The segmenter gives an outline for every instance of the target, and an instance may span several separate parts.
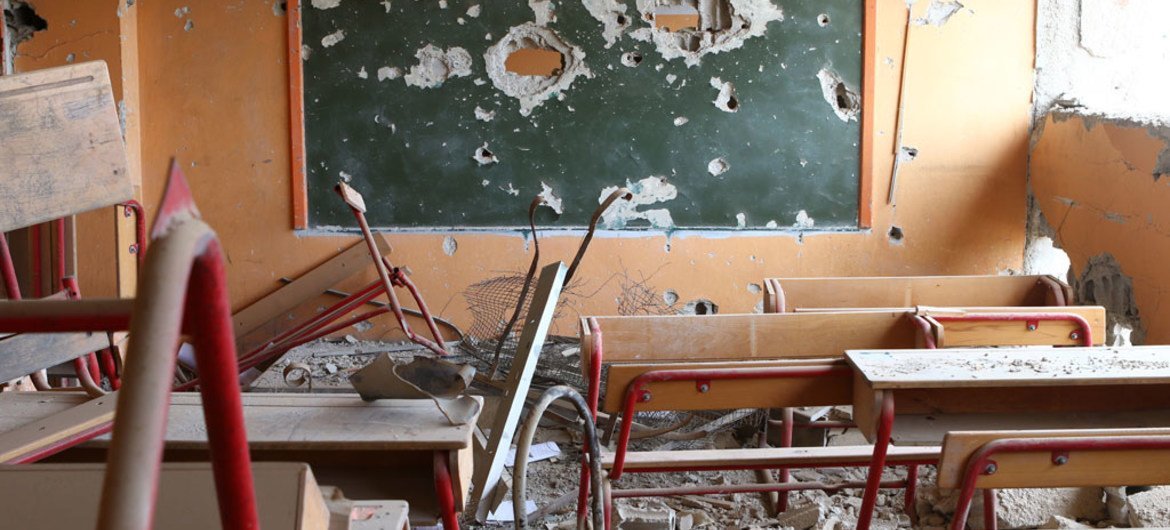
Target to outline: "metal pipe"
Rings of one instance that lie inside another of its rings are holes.
[[[518,530],[525,528],[528,523],[525,510],[527,457],[534,436],[545,411],[557,399],[565,399],[574,405],[583,420],[582,424],[584,444],[582,455],[582,464],[590,467],[592,475],[592,528],[600,528],[604,526],[603,489],[603,478],[595,423],[589,413],[589,407],[584,398],[570,386],[558,385],[545,390],[538,400],[531,408],[518,438],[513,467],[512,498],[515,526]],[[578,529],[583,530],[586,526],[578,520]]]
[[[444,451],[433,451],[433,465],[435,480],[435,491],[439,505],[442,524],[443,529],[459,530],[460,526],[456,513],[451,475],[447,459],[448,453]]]
[[[132,299],[93,299],[69,301],[68,300],[46,300],[0,301],[0,331],[9,332],[37,332],[42,333],[123,331],[129,329],[131,322],[131,313],[136,301]]]
[[[20,288],[9,246],[6,234],[0,232],[0,278],[4,283],[6,297],[10,300],[21,300],[21,295]]]
[[[894,398],[892,392],[882,392],[879,423],[872,457],[867,478],[867,483],[862,504],[858,514],[857,530],[868,530],[871,524],[886,458],[892,432],[892,427],[894,419]]]
[[[997,530],[998,522],[996,514],[997,508],[997,497],[994,489],[983,489],[983,506],[984,530]]]
[[[100,386],[101,376],[97,363],[97,356],[91,353],[73,359],[73,368],[83,389],[91,397],[99,397],[108,393]],[[70,276],[61,278],[60,282],[67,299],[76,301],[81,298],[80,288],[76,277]]]
[[[927,319],[921,315],[913,313],[907,313],[907,317],[919,328],[920,334],[923,340],[923,344],[926,349],[937,349],[937,344],[934,333],[933,327]]]

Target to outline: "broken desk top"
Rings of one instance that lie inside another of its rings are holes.
[[[1067,386],[1123,384],[1170,384],[1170,346],[1141,346],[1136,347],[1056,348],[989,348],[885,351],[881,350],[853,350],[846,352],[846,359],[873,389],[1028,386]]]

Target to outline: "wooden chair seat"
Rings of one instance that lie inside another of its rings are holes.
[[[624,467],[626,471],[657,469],[667,470],[675,468],[692,469],[696,467],[740,465],[744,467],[778,467],[798,465],[809,467],[830,464],[849,464],[856,465],[868,463],[872,457],[873,446],[853,446],[769,448],[755,448],[667,451],[640,451],[627,453]],[[908,447],[890,446],[886,460],[890,465],[938,460],[942,451],[940,447],[916,446]],[[602,468],[609,469],[613,468],[615,452],[602,451]]]

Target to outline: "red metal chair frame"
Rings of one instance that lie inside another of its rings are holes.
[[[134,300],[0,301],[0,330],[19,332],[95,332],[130,331],[128,359],[117,405],[97,527],[102,530],[148,529],[152,527],[175,359],[174,353],[181,333],[191,336],[202,371],[200,385],[222,526],[228,530],[258,528],[258,517],[236,368],[236,355],[221,247],[213,231],[200,220],[188,187],[176,163],[172,165],[167,187],[152,233],[154,250],[146,258],[139,298]],[[32,459],[44,457],[109,431],[110,425],[103,425],[43,450]]]

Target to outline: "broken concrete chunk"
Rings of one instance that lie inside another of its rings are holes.
[[[578,47],[571,45],[550,29],[531,23],[512,27],[503,38],[485,52],[484,57],[489,78],[495,87],[506,95],[520,101],[520,114],[526,117],[552,95],[562,93],[570,88],[574,79],[579,76],[592,77],[584,61],[585,53]],[[560,54],[561,70],[549,76],[537,75],[521,75],[510,70],[508,63],[511,56],[521,49],[549,50]]]
[[[411,67],[410,72],[405,75],[404,79],[407,85],[426,89],[437,88],[450,78],[470,76],[472,60],[466,49],[459,47],[452,47],[445,50],[429,44],[423,48],[417,50],[415,56],[419,63]]]
[[[689,122],[689,119],[685,117],[681,116],[677,117],[675,117],[673,121],[674,125],[677,127],[684,125]]]
[[[495,154],[488,149],[488,143],[485,142],[482,146],[477,148],[472,157],[480,166],[498,163],[499,161]]]
[[[1128,521],[1131,527],[1170,527],[1170,487],[1164,486],[1157,486],[1150,490],[1128,495]]]
[[[780,527],[789,527],[798,530],[806,530],[817,526],[824,519],[823,507],[815,503],[803,507],[790,509],[788,511],[778,514],[776,518],[776,525]]]
[[[472,18],[477,18],[481,15],[482,8],[480,4],[476,4],[469,7],[466,11],[466,15]]]
[[[718,109],[731,113],[738,112],[739,108],[739,103],[735,93],[734,83],[722,81],[719,77],[712,77],[710,80],[710,85],[719,91],[716,98],[713,103]]]
[[[1095,528],[1092,526],[1082,524],[1073,519],[1066,518],[1059,515],[1053,515],[1045,524],[1040,526],[1041,529],[1068,529]]]
[[[847,85],[838,73],[826,67],[821,69],[816,75],[821,85],[824,99],[831,107],[833,111],[842,122],[857,121],[861,108],[860,95],[852,88]]]
[[[665,506],[658,508],[638,508],[631,506],[619,504],[616,511],[616,527],[621,530],[674,530],[675,524],[675,511]]]

